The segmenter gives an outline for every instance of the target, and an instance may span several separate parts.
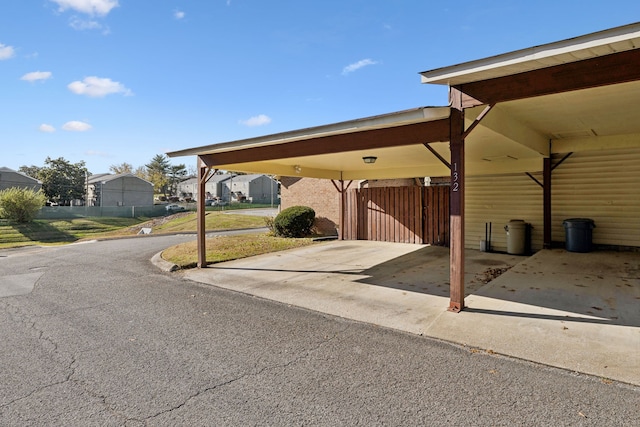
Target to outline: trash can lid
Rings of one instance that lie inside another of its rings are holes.
[[[571,218],[563,220],[563,225],[567,226],[568,225],[572,226],[573,225],[590,225],[591,227],[595,227],[595,225],[594,220],[587,218]]]

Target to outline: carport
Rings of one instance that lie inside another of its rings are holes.
[[[378,116],[253,138],[187,149],[168,153],[170,157],[192,155],[198,156],[199,193],[203,194],[206,181],[212,171],[219,169],[332,180],[342,195],[353,180],[436,176],[450,175],[450,272],[449,310],[457,312],[464,308],[465,184],[468,176],[524,174],[542,188],[543,247],[549,248],[553,246],[552,172],[575,153],[611,150],[632,150],[635,155],[640,153],[640,110],[633,105],[640,95],[640,24],[637,23],[571,39],[421,73],[423,83],[449,85],[449,105],[444,107],[425,107]],[[204,199],[198,198],[198,267],[205,267]],[[637,224],[627,233],[627,239],[612,237],[609,241],[620,246],[640,246],[640,228]],[[629,189],[640,187],[639,174],[634,170],[620,170]],[[637,201],[622,206],[626,218],[637,218],[639,211]],[[376,158],[375,163],[365,163],[364,158]]]

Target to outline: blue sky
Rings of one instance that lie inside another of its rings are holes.
[[[541,0],[531,1],[333,0],[0,0],[0,165],[15,169],[23,165],[43,166],[46,157],[63,157],[72,162],[85,161],[91,173],[107,173],[110,165],[126,162],[136,167],[149,162],[153,156],[164,152],[359,118],[422,106],[447,104],[446,88],[420,84],[419,72],[590,33],[640,20],[640,1]],[[195,165],[195,157],[172,159],[173,164]]]

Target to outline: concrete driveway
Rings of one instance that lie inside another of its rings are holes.
[[[571,253],[563,250],[543,250],[530,257],[467,250],[465,268],[467,310],[456,314],[447,311],[449,270],[448,248],[368,241],[334,241],[303,248],[249,258],[182,272],[185,278],[333,315],[436,338],[474,348],[479,352],[496,353],[640,386],[640,253],[614,252]]]

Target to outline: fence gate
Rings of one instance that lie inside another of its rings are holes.
[[[450,233],[449,220],[449,206],[450,186],[428,186],[422,188],[423,195],[422,199],[423,211],[423,242],[427,244],[443,246],[449,246]]]
[[[355,189],[347,192],[344,215],[345,221],[344,239],[351,240],[368,240],[407,243],[427,243],[441,245],[447,245],[449,228],[448,187],[419,187],[388,187]]]

